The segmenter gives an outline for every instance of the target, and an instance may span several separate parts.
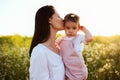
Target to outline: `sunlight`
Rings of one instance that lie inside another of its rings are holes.
[[[60,0],[62,1],[49,1],[51,0],[44,1],[40,0],[34,1],[29,1],[29,3],[30,4],[26,4],[28,1],[29,0],[19,0],[15,1],[15,0],[12,1],[6,0],[3,1],[0,1],[0,11],[1,9],[0,18],[0,23],[1,21],[0,28],[0,35],[7,35],[14,34],[27,35],[32,36],[34,32],[34,20],[36,11],[42,6],[45,5],[49,4],[55,6],[56,9],[59,13],[62,18],[67,14],[73,12],[71,13],[75,13],[79,15],[81,20],[80,22],[81,24],[86,26],[90,31],[93,35],[103,35],[107,36],[112,35],[120,35],[120,30],[118,29],[120,25],[119,23],[120,15],[119,6],[120,8],[119,2],[115,0],[116,1],[108,1],[110,2],[103,0],[98,1],[92,0],[91,0],[86,3],[86,1],[82,0],[77,1],[77,4],[76,1],[69,1],[70,5],[69,6],[68,1]],[[60,31],[60,34],[64,34],[64,32],[62,31]],[[62,6],[59,4],[62,3]],[[106,5],[107,3],[107,7]]]

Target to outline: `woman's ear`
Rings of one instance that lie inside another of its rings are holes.
[[[49,18],[49,24],[51,24],[51,18]]]

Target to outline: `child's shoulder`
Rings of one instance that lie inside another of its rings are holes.
[[[85,35],[83,34],[77,34],[75,38],[74,39],[74,40],[83,41],[85,40]]]
[[[76,37],[84,37],[86,35],[82,34],[77,34]]]

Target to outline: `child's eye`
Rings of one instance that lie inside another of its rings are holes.
[[[66,29],[71,29],[68,27],[66,27]]]
[[[73,27],[74,31],[76,28],[77,27]]]

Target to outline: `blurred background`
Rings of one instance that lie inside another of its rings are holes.
[[[119,0],[0,0],[0,80],[29,80],[29,61],[30,59],[29,54],[29,50],[34,30],[34,22],[36,11],[41,7],[45,5],[53,5],[56,9],[61,17],[64,18],[65,15],[69,13],[75,13],[79,15],[81,20],[80,23],[88,28],[93,35],[94,37],[93,41],[86,45],[85,46],[83,53],[83,58],[84,56],[85,63],[88,69],[88,79],[86,80],[120,80],[120,29],[119,31],[120,23],[120,5]],[[56,38],[60,37],[62,34],[62,32],[59,32],[56,36]]]
[[[64,0],[27,0],[0,0],[0,35],[8,35],[19,34],[24,36],[24,35],[28,36],[32,36],[34,31],[34,20],[36,11],[42,6],[47,5],[51,5],[55,6],[56,9],[62,18],[67,14],[72,12],[77,14],[79,15],[81,19],[80,23],[85,26],[91,31],[93,35],[103,35],[107,36],[112,35],[119,35],[120,33],[119,27],[120,27],[119,21],[120,17],[120,9],[119,0],[99,0],[70,0],[72,1]]]

